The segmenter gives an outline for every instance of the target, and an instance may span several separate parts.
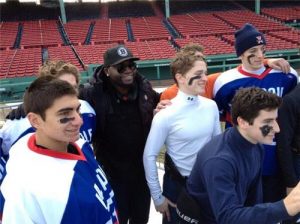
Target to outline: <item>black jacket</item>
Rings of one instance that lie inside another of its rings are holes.
[[[284,96],[282,105],[279,110],[278,115],[278,122],[280,129],[280,133],[277,134],[277,147],[278,157],[281,168],[285,182],[286,187],[295,187],[299,180],[296,175],[293,163],[293,157],[296,153],[300,155],[300,83],[295,88],[295,89],[285,96]]]
[[[97,160],[103,165],[106,172],[110,177],[126,175],[123,173],[127,172],[144,173],[143,168],[142,157],[145,143],[150,129],[153,116],[153,112],[159,100],[159,94],[153,90],[149,81],[144,77],[139,74],[136,74],[135,80],[137,91],[137,97],[132,106],[139,109],[135,111],[140,119],[140,125],[134,130],[138,129],[136,144],[132,139],[132,133],[126,133],[125,121],[123,120],[119,121],[118,118],[124,114],[116,114],[112,105],[115,99],[115,95],[116,90],[113,90],[110,80],[103,71],[102,66],[100,66],[95,72],[94,79],[94,83],[90,86],[80,90],[80,98],[88,101],[95,110],[96,114],[96,129],[92,140]],[[107,132],[112,133],[112,130],[118,129],[123,128],[125,137],[121,140],[117,139],[113,142],[111,140],[111,136],[107,136]],[[131,138],[131,144],[123,144],[126,139],[126,135]],[[117,121],[114,122],[108,117],[112,114],[116,116]],[[133,147],[128,147],[133,144]]]

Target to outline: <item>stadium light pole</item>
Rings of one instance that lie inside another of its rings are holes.
[[[63,0],[59,0],[61,14],[61,18],[64,25],[66,22],[66,16],[64,4]]]

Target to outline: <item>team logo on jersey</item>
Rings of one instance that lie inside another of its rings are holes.
[[[257,44],[263,44],[264,42],[262,38],[262,36],[257,36],[256,39],[257,40]]]
[[[128,56],[128,52],[127,51],[124,47],[119,47],[121,48],[118,48],[117,52],[119,56],[124,57]]]

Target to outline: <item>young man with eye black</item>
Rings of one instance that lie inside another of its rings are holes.
[[[4,125],[0,130],[0,172],[0,185],[5,175],[5,169],[6,163],[9,157],[9,151],[12,145],[13,145],[22,137],[29,133],[35,132],[35,128],[31,125],[24,112],[23,104],[16,109],[10,113],[21,112],[25,115],[17,119],[7,119]],[[60,60],[56,61],[48,60],[40,67],[38,77],[51,76],[55,78],[69,82],[74,88],[78,93],[78,87],[79,83],[80,73],[76,66],[66,62]],[[91,106],[84,100],[80,100],[81,105],[80,110],[81,115],[83,120],[83,124],[80,128],[80,137],[85,140],[91,144],[92,134],[95,128],[95,123],[96,117],[95,112]],[[0,215],[1,217],[3,206],[3,200],[4,199],[0,198]]]
[[[61,80],[64,80],[68,82],[78,91],[79,81],[80,83],[80,73],[77,67],[67,62],[59,60],[58,61],[52,60],[48,60],[40,67],[38,77],[50,75]],[[4,155],[8,155],[9,149],[16,141],[27,133],[34,132],[34,128],[30,124],[27,118],[25,116],[17,119],[7,119],[4,125],[0,131],[1,132],[3,141],[0,146]],[[91,106],[85,100],[81,100],[81,111],[82,117],[84,122],[80,129],[80,137],[87,141],[91,144],[92,134],[95,128],[95,122],[96,118],[95,112]],[[12,113],[23,110],[22,113],[24,113],[23,107],[19,107],[18,109],[12,111]]]
[[[300,183],[298,183],[294,190],[285,198],[272,203],[263,203],[262,180],[262,166],[264,154],[264,150],[262,144],[268,144],[272,143],[274,137],[280,130],[276,120],[278,109],[281,103],[282,99],[274,94],[255,87],[239,89],[232,100],[231,114],[234,126],[225,130],[225,132],[217,136],[210,141],[199,151],[195,164],[187,181],[186,190],[187,194],[181,194],[177,203],[177,210],[181,218],[180,223],[189,223],[191,219],[194,223],[217,224],[223,224],[228,223],[232,224],[275,223],[290,219],[300,213]]]
[[[168,224],[177,223],[177,216],[175,206],[180,191],[185,184],[186,178],[190,175],[191,169],[195,161],[197,152],[205,144],[214,136],[221,133],[218,109],[215,102],[199,95],[204,92],[207,80],[207,66],[205,61],[202,57],[184,53],[178,53],[170,65],[172,75],[179,88],[177,96],[172,100],[172,104],[165,109],[156,114],[153,120],[151,128],[146,144],[143,158],[146,176],[151,195],[157,211],[163,215],[163,223]],[[159,182],[156,164],[156,160],[159,154],[160,150],[165,143],[166,148],[165,171],[163,183],[163,192],[161,189]]]
[[[297,73],[292,67],[290,72],[286,74],[279,70],[265,67],[263,62],[265,53],[266,43],[264,35],[258,31],[255,27],[250,24],[246,24],[235,33],[235,47],[237,56],[241,59],[242,64],[236,68],[227,71],[221,74],[216,80],[214,84],[213,95],[222,116],[225,119],[227,127],[231,126],[231,118],[230,114],[231,106],[231,101],[235,93],[239,88],[255,86],[276,94],[281,97],[288,93],[297,85],[298,79]],[[263,190],[264,202],[273,202],[281,199],[284,197],[285,193],[282,182],[283,182],[278,168],[278,163],[276,153],[276,143],[274,142],[271,144],[264,145],[265,151],[263,174]]]
[[[105,224],[109,223],[118,224],[117,212],[115,203],[114,194],[103,171],[94,157],[94,153],[88,142],[80,138],[80,128],[83,122],[80,112],[80,102],[77,97],[77,90],[66,81],[58,79],[52,76],[43,76],[36,79],[25,92],[24,99],[24,108],[31,126],[35,128],[36,132],[27,134],[16,142],[10,149],[10,156],[6,168],[7,173],[1,185],[1,193],[5,199],[2,223],[86,223]]]
[[[148,222],[150,206],[150,193],[146,182],[142,159],[145,144],[150,128],[154,110],[159,99],[159,94],[154,91],[149,81],[139,74],[135,62],[138,58],[134,57],[130,50],[121,44],[107,50],[104,54],[104,64],[96,69],[94,76],[95,82],[92,86],[82,89],[80,96],[82,99],[87,100],[96,111],[96,130],[93,136],[93,145],[97,160],[102,164],[106,174],[109,176],[111,185],[114,190],[118,207],[118,214],[121,224],[127,224],[128,220],[130,224],[142,224]]]

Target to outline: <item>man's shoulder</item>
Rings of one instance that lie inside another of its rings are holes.
[[[178,86],[175,84],[172,85],[168,87],[163,91],[161,95],[160,100],[167,100],[165,99],[170,100],[172,99],[177,95],[178,91]]]

